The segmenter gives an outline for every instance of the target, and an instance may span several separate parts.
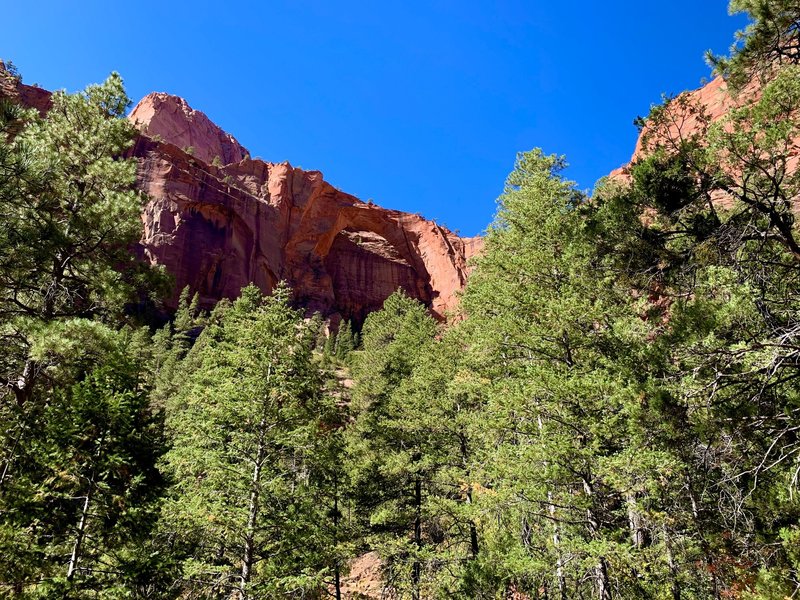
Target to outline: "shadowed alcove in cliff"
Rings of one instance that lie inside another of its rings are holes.
[[[415,245],[399,222],[392,220],[376,221],[368,210],[356,206],[340,212],[335,227],[320,238],[315,248],[315,254],[322,260],[331,285],[334,305],[343,318],[352,321],[356,328],[360,328],[369,313],[381,308],[385,299],[399,288],[430,308],[433,296],[428,273]]]

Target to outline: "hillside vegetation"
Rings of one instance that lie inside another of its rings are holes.
[[[76,95],[56,93],[47,115],[0,103],[0,503],[0,596],[17,599],[229,599],[358,597],[412,599],[785,599],[800,595],[800,231],[795,223],[800,193],[800,7],[793,0],[732,0],[731,7],[752,17],[727,57],[709,57],[733,95],[759,90],[717,121],[684,97],[654,107],[644,126],[643,150],[625,174],[599,182],[590,199],[562,175],[566,159],[537,150],[519,154],[456,314],[448,326],[436,322],[423,305],[398,291],[355,332],[346,322],[330,337],[321,318],[306,316],[284,284],[265,297],[253,285],[204,314],[185,289],[177,312],[167,325],[155,323],[150,306],[165,295],[168,276],[137,261],[129,249],[140,233],[143,196],[135,190],[135,159],[121,159],[136,133],[123,117],[129,103],[118,74]],[[699,125],[681,137],[673,135],[676,110],[691,114]],[[372,581],[357,581],[350,573],[352,562],[368,555]]]

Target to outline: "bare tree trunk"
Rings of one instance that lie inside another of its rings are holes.
[[[672,600],[681,600],[681,590],[678,578],[678,571],[672,550],[672,545],[670,541],[666,526],[662,526],[662,533],[666,550],[667,560],[671,578],[671,592]]]
[[[643,548],[646,542],[642,516],[639,512],[636,505],[636,498],[634,492],[630,492],[625,495],[627,510],[629,526],[631,537],[631,543],[637,548]]]
[[[95,485],[95,474],[98,465],[94,464],[88,482],[88,488],[82,510],[77,533],[67,570],[67,580],[71,581],[74,577],[80,558],[87,528],[91,502]],[[98,462],[102,456],[105,435],[104,431],[98,444],[94,459]]]
[[[556,519],[556,508],[553,499],[552,491],[548,490],[547,494],[548,504],[548,512],[550,516],[553,527],[552,541],[556,552],[556,579],[558,587],[559,600],[567,600],[567,595],[566,582],[564,574],[563,561],[560,548],[561,544],[559,525]],[[543,431],[544,425],[540,414],[537,419],[537,421],[540,437],[543,436]],[[544,465],[546,469],[549,463],[545,461]]]
[[[567,592],[563,566],[563,560],[560,549],[560,536],[559,525],[555,520],[555,506],[552,501],[552,492],[548,491],[548,511],[553,522],[553,531],[552,540],[557,553],[556,566],[556,577],[558,588],[559,600],[567,600]]]
[[[15,453],[23,434],[23,428],[24,427],[20,426],[19,431],[10,452],[10,456],[4,461],[2,473],[0,475],[0,488],[2,488],[7,477],[12,462],[13,462]]]
[[[601,557],[595,569],[596,577],[596,587],[599,600],[609,600],[612,598],[608,573],[607,562],[604,557]]]
[[[245,533],[245,539],[241,573],[241,584],[240,599],[245,600],[247,596],[245,589],[250,580],[253,564],[256,523],[260,506],[260,482],[263,463],[265,457],[266,417],[266,405],[259,426],[259,437],[256,455],[251,480],[251,486],[248,511],[248,518]]]
[[[94,483],[93,478],[90,481],[89,489],[86,494],[78,529],[71,556],[68,564],[67,575],[67,580],[70,581],[74,578],[81,552],[87,524]]]
[[[22,374],[19,377],[16,383],[12,387],[18,406],[23,406],[30,398],[32,391],[35,374],[36,362],[28,358],[25,363]]]
[[[421,549],[422,545],[421,530],[421,505],[422,501],[421,492],[421,480],[418,474],[415,480],[415,511],[414,534],[414,540],[417,552]],[[412,566],[412,600],[419,600],[420,596],[421,565],[417,556]]]
[[[611,591],[608,573],[607,561],[602,555],[594,569],[595,575],[595,587],[597,594],[599,600],[611,600]],[[599,530],[599,522],[591,507],[587,509],[587,519],[590,534],[594,538]],[[583,484],[584,490],[588,497],[594,498],[594,491],[587,477],[583,477]]]

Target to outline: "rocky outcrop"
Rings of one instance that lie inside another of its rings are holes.
[[[684,92],[669,102],[666,108],[668,112],[659,131],[654,131],[652,125],[646,122],[639,136],[629,164],[612,171],[610,177],[625,179],[629,177],[629,166],[647,154],[647,146],[654,146],[660,144],[675,144],[705,130],[708,125],[723,118],[734,109],[756,101],[760,96],[761,87],[759,81],[755,79],[737,94],[731,93],[725,80],[721,77],[716,77],[704,86],[695,90]]]
[[[4,62],[0,59],[0,98],[8,98],[25,106],[35,108],[41,114],[47,113],[51,105],[51,92],[40,88],[36,86],[31,86],[22,84],[21,79],[8,71]]]
[[[468,257],[480,250],[480,239],[464,239],[420,216],[387,209],[360,200],[329,185],[320,172],[302,170],[285,163],[276,164],[248,158],[243,147],[180,99],[162,94],[150,94],[131,112],[130,119],[142,133],[131,153],[139,159],[138,182],[150,198],[143,215],[142,258],[164,266],[176,279],[176,295],[185,285],[199,293],[201,302],[208,307],[223,297],[235,297],[243,286],[252,281],[267,293],[282,279],[291,285],[300,304],[323,315],[346,318],[359,323],[399,287],[428,306],[435,316],[442,318],[457,305],[457,295],[466,282]],[[219,162],[209,157],[222,156]]]
[[[186,286],[198,293],[202,304],[208,308],[221,299],[237,297],[242,287],[252,282],[267,293],[282,279],[293,287],[298,304],[329,317],[350,319],[359,323],[399,287],[428,306],[436,317],[444,318],[456,305],[467,276],[467,259],[481,250],[481,238],[463,239],[439,225],[420,216],[387,209],[360,200],[329,185],[320,172],[302,170],[285,163],[275,164],[249,158],[248,150],[183,99],[163,93],[152,93],[142,99],[128,116],[140,133],[129,153],[138,160],[138,186],[149,198],[142,215],[143,235],[137,251],[142,259],[165,267],[177,284],[167,306],[174,308],[180,291]],[[50,108],[50,92],[23,84],[0,64],[0,95],[45,112]]]
[[[242,287],[252,282],[267,293],[282,279],[293,287],[298,304],[329,317],[350,319],[359,323],[399,287],[428,306],[436,317],[443,318],[455,307],[467,276],[467,259],[481,250],[481,238],[463,239],[439,225],[420,216],[387,209],[360,200],[329,185],[320,172],[302,170],[285,163],[276,164],[250,159],[247,149],[181,98],[162,93],[151,93],[136,105],[128,119],[141,131],[129,153],[138,160],[138,186],[149,198],[142,215],[143,233],[137,252],[142,259],[165,267],[175,280],[174,294],[166,303],[174,309],[180,290],[187,286],[199,295],[201,303],[208,308],[221,299],[237,297]],[[23,84],[0,64],[0,95],[45,112],[50,108],[50,92]]]
[[[699,89],[682,93],[661,107],[661,116],[656,122],[652,120],[646,122],[637,141],[630,163],[610,173],[610,179],[625,182],[631,181],[630,166],[658,147],[677,150],[682,142],[695,139],[705,144],[707,130],[712,124],[722,121],[735,110],[755,103],[761,100],[764,82],[756,76],[745,86],[734,94],[723,78],[717,77]],[[788,140],[785,150],[786,162],[780,164],[767,162],[766,170],[779,169],[791,174],[800,170],[800,135]],[[721,167],[733,180],[732,188],[740,191],[745,196],[749,178],[740,171],[744,160],[730,154],[730,160],[723,161]],[[735,195],[720,187],[710,191],[710,198],[716,207],[731,208],[736,204]],[[800,196],[796,195],[790,199],[793,211],[800,218]]]
[[[225,132],[210,120],[204,113],[192,109],[184,99],[164,93],[153,92],[149,94],[139,102],[128,117],[144,135],[157,139],[163,139],[187,151],[206,163],[229,164],[243,160],[250,153],[233,136]]]

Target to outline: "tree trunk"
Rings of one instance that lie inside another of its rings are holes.
[[[666,527],[665,525],[662,529],[668,565],[670,571],[671,583],[670,587],[671,591],[672,600],[681,600],[681,590],[678,578],[678,571],[672,550],[672,546],[670,542]]]
[[[417,551],[421,550],[422,545],[421,530],[421,505],[422,501],[421,488],[421,480],[418,475],[415,479],[415,511],[414,534],[414,540]],[[421,565],[417,556],[412,566],[412,600],[419,600],[420,596]]]
[[[552,492],[548,491],[548,511],[553,522],[553,531],[552,540],[557,554],[556,565],[556,577],[558,588],[559,600],[567,600],[567,592],[563,566],[563,561],[560,548],[560,536],[559,525],[555,520],[555,506],[552,502]]]
[[[334,543],[335,549],[338,553],[338,530],[340,518],[338,504],[339,506],[338,491],[338,477],[334,483],[334,506],[333,510],[334,528]],[[336,600],[341,600],[340,564],[338,555],[337,555],[334,569],[335,591],[335,596]]]
[[[643,548],[646,542],[645,533],[642,516],[638,511],[636,504],[636,498],[634,492],[625,494],[630,534],[631,534],[631,543],[637,548]]]
[[[88,488],[82,510],[77,533],[67,570],[67,580],[72,581],[79,562],[86,530],[88,523],[89,511],[95,485],[95,475],[98,464],[94,464],[88,483]],[[104,431],[99,441],[95,456],[95,460],[99,463],[102,456],[105,434]]]
[[[595,569],[596,576],[595,577],[597,594],[599,600],[609,600],[612,598],[608,573],[607,562],[604,557],[601,557]]]
[[[2,488],[7,477],[12,462],[13,462],[16,451],[23,434],[23,428],[21,425],[20,428],[10,452],[10,454],[6,460],[4,461],[2,473],[0,475],[0,488]]]
[[[608,573],[607,561],[602,555],[594,569],[595,577],[595,589],[599,600],[611,600],[611,591]],[[587,509],[587,521],[589,525],[589,534],[594,539],[599,531],[599,521],[596,516],[592,507]],[[594,504],[594,491],[588,477],[583,477],[583,485],[586,495],[593,500],[591,504]]]
[[[477,558],[479,551],[477,527],[474,521],[470,519],[469,521],[470,543],[470,547],[472,559]],[[465,435],[459,434],[461,457],[466,466],[468,459],[468,450]],[[467,486],[466,499],[467,505],[471,505],[473,501],[470,472],[467,469],[466,474]]]
[[[247,599],[246,587],[250,580],[254,557],[254,548],[256,524],[260,505],[260,483],[262,467],[266,452],[266,401],[265,399],[263,412],[259,427],[259,436],[257,450],[251,480],[251,485],[248,512],[248,518],[245,533],[245,541],[242,561],[240,598],[243,600]]]
[[[477,559],[479,552],[478,536],[476,524],[473,520],[469,520],[470,542],[470,546],[472,559]],[[471,491],[467,493],[467,501],[470,505],[472,502],[472,495]]]
[[[93,477],[90,481],[89,488],[85,497],[85,501],[83,507],[77,533],[72,552],[68,565],[67,574],[67,580],[72,581],[77,568],[82,548],[82,544],[84,539],[87,523],[94,482]]]
[[[547,494],[548,504],[548,510],[553,526],[553,532],[552,537],[554,548],[556,552],[556,579],[558,587],[559,596],[559,600],[567,600],[567,592],[560,546],[560,536],[559,525],[556,519],[556,508],[553,502],[553,496],[552,492],[548,490]],[[543,421],[540,414],[537,419],[540,436],[543,436]],[[544,461],[544,467],[548,468],[548,462]]]
[[[28,359],[25,363],[22,374],[19,377],[16,383],[12,387],[18,406],[22,406],[29,400],[32,393],[36,365],[35,361]]]

